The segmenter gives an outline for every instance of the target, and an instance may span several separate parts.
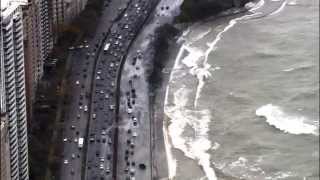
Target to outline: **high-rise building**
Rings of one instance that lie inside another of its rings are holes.
[[[59,33],[63,32],[80,13],[84,10],[87,3],[87,0],[52,0],[52,16],[53,32],[55,41],[56,41],[59,35]]]
[[[27,120],[26,109],[25,80],[24,55],[23,30],[23,17],[21,5],[25,5],[26,3],[14,1],[14,2],[1,0],[1,27],[0,34],[1,44],[0,48],[1,56],[0,64],[1,94],[1,114],[6,113],[7,117],[8,127],[10,163],[10,180],[29,180],[28,157]]]
[[[2,180],[10,180],[10,176],[9,151],[9,142],[7,124],[6,115],[7,114],[4,113],[0,114],[1,121],[0,128],[1,140],[0,149],[1,149],[0,154],[1,158],[0,165],[1,163],[0,170],[1,175],[0,178]]]
[[[29,0],[28,5],[24,6],[23,7],[24,42],[25,61],[26,81],[27,105],[28,118],[30,122],[34,118],[32,117],[33,111],[33,105],[35,101],[35,94],[39,83],[43,75],[44,62],[51,52],[53,47],[52,34],[52,30],[50,21],[48,0]]]

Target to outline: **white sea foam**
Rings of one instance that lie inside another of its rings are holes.
[[[286,72],[290,72],[296,69],[294,68],[290,68],[282,70],[282,71]]]
[[[174,66],[170,75],[169,82],[178,81],[183,73],[176,73],[175,70],[182,68],[182,64],[190,69],[189,73],[198,79],[198,84],[195,96],[195,98],[191,97],[194,95],[191,90],[184,86],[175,92],[174,93],[174,102],[169,104],[168,99],[169,88],[167,88],[165,103],[165,113],[171,120],[170,124],[168,128],[168,132],[164,131],[170,135],[170,140],[165,134],[165,139],[168,162],[170,179],[173,179],[176,175],[176,161],[172,155],[172,148],[170,142],[176,148],[182,150],[186,156],[192,159],[197,160],[199,165],[201,165],[206,175],[209,180],[216,180],[217,178],[213,169],[210,165],[210,155],[206,152],[211,149],[211,143],[208,138],[209,124],[211,120],[210,111],[206,109],[202,110],[190,109],[186,106],[189,100],[194,99],[194,107],[197,107],[201,92],[207,78],[211,77],[210,70],[214,71],[220,69],[220,67],[212,68],[210,64],[207,63],[209,54],[216,49],[216,45],[222,37],[222,34],[227,31],[236,24],[236,21],[248,19],[258,14],[254,12],[254,14],[242,16],[242,17],[233,19],[229,23],[216,37],[212,42],[207,43],[208,49],[204,52],[198,49],[191,47],[192,42],[188,42],[185,37],[191,30],[187,29],[179,39],[178,42],[183,40],[187,41],[180,49],[175,61]],[[183,134],[187,126],[192,128],[195,133],[195,137],[184,137]],[[264,1],[260,0],[257,4],[253,4],[251,12],[253,12],[263,6]],[[211,31],[211,29],[196,37],[199,40]],[[182,59],[182,56],[185,51],[188,51],[188,55]],[[216,145],[212,148],[216,148],[220,147]]]
[[[187,108],[188,101],[192,95],[192,91],[184,86],[177,90],[174,94],[173,105],[169,105],[165,106],[165,112],[167,116],[172,120],[168,128],[168,132],[170,135],[171,140],[174,147],[181,150],[185,155],[185,156],[198,161],[198,164],[201,165],[206,175],[209,180],[217,180],[214,170],[210,167],[210,156],[207,152],[211,147],[211,143],[208,139],[209,124],[211,120],[211,116],[209,110],[195,110]],[[185,137],[183,133],[184,133],[187,126],[192,128],[194,135],[189,137]]]
[[[307,119],[305,117],[301,116],[295,116],[289,115],[282,111],[283,110],[279,107],[271,104],[268,104],[261,107],[256,110],[256,115],[259,116],[263,116],[266,118],[266,122],[272,126],[273,126],[278,129],[287,133],[298,135],[299,134],[309,134],[318,135],[318,129],[316,125],[314,125],[306,123]]]
[[[252,2],[249,2],[246,4],[245,5],[246,8],[249,9],[250,12],[255,13],[256,11],[257,10],[261,8],[265,3],[265,1],[263,0],[261,0],[256,3],[256,4]]]
[[[274,180],[287,179],[287,178],[295,175],[291,172],[277,172],[275,173],[271,176],[266,177],[265,179],[268,180]]]
[[[217,48],[216,46],[218,42],[222,39],[224,33],[226,32],[235,25],[238,21],[243,20],[247,20],[254,17],[259,14],[261,13],[255,11],[259,9],[264,5],[264,0],[260,0],[258,3],[250,5],[250,12],[253,12],[253,14],[245,15],[241,17],[230,20],[228,24],[222,31],[218,33],[216,37],[212,42],[208,42],[207,44],[208,48],[205,52],[204,55],[204,61],[202,67],[206,67],[211,66],[208,64],[208,60],[209,54],[216,50]],[[205,84],[205,79],[211,76],[210,71],[209,73],[208,69],[203,69],[203,68],[198,72],[200,72],[198,76],[197,74],[198,82],[198,84],[196,94],[195,103],[194,101],[194,106],[197,107],[199,98],[200,98],[201,92]],[[200,58],[199,56],[198,60]]]
[[[274,15],[275,15],[281,12],[281,10],[282,12],[285,7],[287,3],[287,1],[284,1],[278,9],[270,14],[271,16]]]
[[[210,33],[212,29],[210,28],[207,29],[207,30],[197,34],[195,37],[190,37],[192,38],[188,41],[190,41],[194,42],[200,40]]]
[[[288,1],[288,5],[297,5],[297,0],[293,0],[289,2]]]

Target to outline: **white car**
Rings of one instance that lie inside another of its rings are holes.
[[[133,132],[132,135],[133,137],[137,137],[138,136],[137,132]]]
[[[82,110],[83,108],[83,106],[79,106],[79,109]]]
[[[67,159],[65,159],[64,162],[64,164],[68,164],[69,163]]]
[[[81,84],[80,83],[77,79],[76,84],[77,85]]]
[[[96,80],[100,80],[101,79],[100,76],[96,76]]]
[[[131,114],[132,113],[132,109],[130,108],[127,109],[128,114]]]
[[[84,111],[87,112],[88,110],[88,108],[86,104],[84,107]]]
[[[100,94],[104,94],[104,91],[102,90],[100,90]]]
[[[78,141],[77,137],[76,139],[75,137],[74,142],[77,143]]]
[[[101,73],[101,71],[99,71],[96,73],[100,75]]]
[[[96,115],[95,112],[92,116],[93,119],[96,119]]]
[[[102,164],[100,164],[100,169],[104,169],[104,165]]]
[[[73,153],[71,157],[72,157],[73,160],[75,158],[75,154]]]
[[[63,142],[67,142],[68,140],[69,139],[65,138],[64,137]]]
[[[109,95],[107,93],[105,96],[105,99],[108,99],[109,97]]]
[[[72,46],[71,46],[67,49],[72,50],[76,49]]]

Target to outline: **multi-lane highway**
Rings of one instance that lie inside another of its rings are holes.
[[[91,115],[89,133],[89,143],[87,155],[87,160],[86,179],[95,179],[99,178],[116,179],[116,173],[117,161],[121,161],[120,159],[116,159],[116,144],[117,139],[115,136],[117,126],[116,117],[116,110],[118,107],[116,103],[117,94],[116,90],[117,86],[117,78],[121,70],[121,63],[125,56],[130,45],[150,12],[152,7],[151,5],[152,1],[140,0],[132,0],[123,11],[120,18],[112,26],[111,30],[105,35],[107,35],[97,61],[95,72],[92,92],[93,92],[91,108]],[[134,174],[129,175],[133,178]]]
[[[102,46],[103,33],[110,28],[113,20],[119,15],[120,10],[126,7],[127,1],[124,0],[114,1],[115,2],[105,1],[104,10],[95,35],[92,35],[93,38],[87,37],[80,43],[70,47],[70,53],[71,69],[69,81],[69,85],[72,91],[68,93],[70,97],[70,104],[67,110],[65,121],[63,125],[64,127],[61,140],[64,144],[62,154],[63,160],[61,163],[60,180],[80,180],[83,175],[83,167],[86,161],[85,151],[86,147],[88,121],[90,117],[90,112],[92,80],[94,72],[94,67],[97,56],[98,47]],[[79,138],[84,138],[84,148],[79,148]]]
[[[86,38],[80,43],[70,47],[71,54],[70,59],[72,62],[72,69],[70,73],[69,83],[72,90],[69,92],[71,100],[64,125],[62,142],[64,142],[62,155],[64,160],[61,163],[60,180],[77,180],[84,179],[88,180],[101,179],[116,179],[116,167],[115,144],[115,130],[117,126],[116,117],[116,99],[117,79],[120,69],[121,63],[131,43],[134,39],[139,30],[143,25],[154,4],[154,1],[142,0],[125,0],[109,1],[104,2],[104,9],[97,29],[93,38]],[[79,145],[79,139],[84,139],[84,146]],[[131,179],[135,175],[131,173]]]

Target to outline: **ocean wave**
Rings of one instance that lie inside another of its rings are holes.
[[[297,67],[288,68],[281,71],[288,72],[302,70],[308,70],[315,67],[316,66],[310,65],[301,65]]]
[[[173,147],[178,149],[182,151],[185,155],[187,157],[198,161],[198,163],[203,169],[206,175],[209,180],[217,180],[214,170],[210,165],[210,156],[207,152],[212,146],[210,141],[208,138],[209,124],[211,120],[210,110],[196,110],[187,108],[186,106],[190,98],[191,92],[187,87],[183,86],[174,92],[173,105],[165,105],[165,113],[170,119],[170,124],[168,128],[168,132],[170,136]],[[185,136],[186,127],[191,127],[193,132],[192,135]]]
[[[270,12],[270,16],[275,15],[279,13],[284,10],[285,6],[287,5],[287,1],[284,1],[278,9],[271,13]]]
[[[171,144],[172,142],[173,147],[181,150],[188,157],[198,161],[198,163],[203,169],[206,175],[209,180],[216,180],[217,178],[214,170],[210,165],[210,154],[206,152],[212,148],[214,149],[219,147],[217,146],[212,147],[211,141],[208,138],[209,124],[211,120],[211,115],[208,109],[197,110],[198,99],[200,98],[201,91],[205,84],[205,80],[211,76],[210,70],[212,71],[220,69],[220,67],[212,68],[210,64],[208,64],[208,55],[217,48],[216,45],[221,39],[223,34],[235,25],[240,20],[246,20],[259,14],[254,12],[256,10],[263,6],[264,2],[265,1],[261,0],[256,4],[251,5],[253,14],[245,15],[241,17],[231,20],[223,30],[219,32],[213,41],[207,43],[208,48],[204,51],[190,46],[194,41],[187,40],[186,37],[190,32],[190,28],[183,32],[182,36],[178,39],[178,43],[184,41],[184,43],[180,49],[175,61],[169,80],[171,82],[178,80],[177,77],[184,78],[180,75],[184,72],[174,72],[175,70],[180,69],[184,66],[189,67],[189,73],[198,79],[198,84],[196,90],[195,97],[187,87],[183,86],[174,93],[173,103],[168,103],[168,94],[169,88],[167,88],[164,111],[166,115],[170,118],[170,124],[167,131],[163,132],[169,134],[168,138],[165,134],[165,139],[168,162],[170,179],[174,178],[176,174],[176,160],[172,157]],[[194,137],[185,137],[183,133],[187,127],[191,127],[194,132]],[[194,98],[194,106],[191,110],[187,105],[187,101]],[[211,32],[211,28],[209,30],[198,36],[194,39],[201,39]],[[182,60],[182,58],[185,51],[189,52]]]
[[[294,134],[297,135],[302,134],[306,134],[319,135],[318,129],[316,125],[314,125],[306,123],[307,119],[305,117],[299,116],[294,116],[284,113],[280,107],[272,105],[273,104],[268,104],[261,107],[256,110],[256,115],[258,116],[262,116],[266,118],[266,122],[272,126],[286,133]]]

